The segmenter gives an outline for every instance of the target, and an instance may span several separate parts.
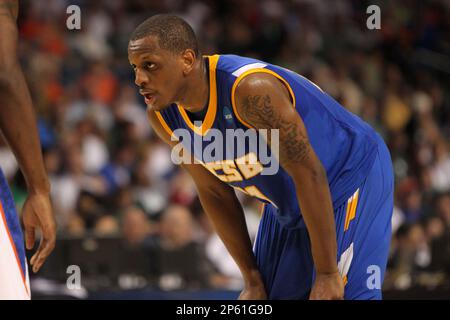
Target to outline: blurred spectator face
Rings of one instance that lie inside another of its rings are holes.
[[[196,191],[195,186],[193,180],[189,174],[185,170],[181,170],[174,178],[170,187],[171,193],[170,197],[172,201],[179,204],[188,206],[193,202],[196,196]]]
[[[390,130],[394,132],[399,132],[403,131],[405,127],[410,120],[412,113],[409,107],[402,98],[394,94],[387,95],[384,107],[383,118],[384,125]]]
[[[89,95],[92,101],[94,101],[106,104],[110,104],[113,100],[116,95],[117,87],[118,86],[116,76],[109,70],[108,66],[104,63],[98,63],[95,64],[91,67],[90,72],[86,76],[84,84]]]
[[[160,229],[164,244],[172,248],[177,248],[182,247],[186,245],[193,240],[193,222],[191,214],[188,209],[181,206],[170,206],[164,213],[161,220],[161,224]]]
[[[95,233],[99,236],[106,236],[113,235],[117,233],[119,229],[117,220],[113,217],[108,215],[100,218],[97,222],[95,226]]]
[[[129,166],[132,164],[136,157],[136,153],[134,148],[132,146],[128,145],[124,145],[119,149],[115,155],[115,159],[116,163],[121,164],[119,165]]]
[[[128,55],[129,61],[135,72],[135,84],[140,87],[140,92],[145,98],[145,102],[150,109],[155,110],[161,110],[165,108],[175,101],[180,101],[182,90],[188,78],[190,71],[192,71],[196,59],[192,53],[193,60],[188,59],[180,54],[175,54],[167,50],[160,48],[157,37],[148,36],[147,37],[129,42],[128,51]]]
[[[131,190],[132,189],[124,187],[126,188],[121,188],[117,193],[115,197],[115,199],[116,207],[121,208],[127,208],[132,206],[133,204],[133,195]]]
[[[66,227],[68,234],[75,236],[79,236],[84,234],[86,230],[86,228],[84,220],[79,216],[74,214],[69,217],[69,220]]]
[[[139,159],[135,166],[133,174],[135,180],[135,184],[138,186],[151,186],[151,181],[149,177],[147,176],[146,172],[147,166],[147,162],[146,164],[147,159]]]
[[[425,234],[423,228],[419,225],[417,224],[412,226],[409,232],[408,237],[408,242],[412,248],[418,248],[420,247],[424,244],[426,244],[426,239]]]
[[[135,207],[131,207],[123,213],[122,220],[122,233],[125,240],[131,245],[137,245],[143,241],[150,233],[150,227],[149,223],[145,214],[140,208]]]
[[[47,172],[51,175],[52,174],[56,174],[59,169],[61,161],[60,156],[59,150],[57,149],[52,149],[45,152],[44,153],[44,161]]]
[[[428,239],[431,240],[441,237],[443,235],[445,230],[445,226],[443,222],[440,218],[436,217],[434,217],[429,220],[426,227],[426,231]]]
[[[71,147],[67,152],[67,159],[69,171],[74,174],[79,174],[83,173],[83,164],[82,159],[81,152],[80,148],[76,147]]]
[[[86,225],[89,229],[93,228],[98,219],[101,215],[102,209],[101,205],[98,200],[94,195],[84,192],[82,192],[79,197],[77,201],[77,211],[80,216],[84,221]]]
[[[446,143],[445,139],[441,138],[436,141],[435,150],[436,157],[437,161],[441,161],[447,159],[449,155],[448,152],[448,147]]]
[[[96,130],[95,129],[95,124],[93,119],[88,118],[84,118],[79,122],[77,123],[76,128],[81,137],[84,137],[89,134],[93,134]]]
[[[439,215],[440,215],[445,222],[447,226],[450,226],[450,195],[446,194],[448,195],[441,196],[438,200],[437,206]]]
[[[432,180],[431,171],[430,167],[425,167],[427,168],[424,168],[420,175],[421,186],[422,186],[424,191],[427,191],[431,189],[432,187]]]
[[[423,136],[423,140],[430,143],[434,144],[439,142],[440,138],[440,134],[439,129],[436,122],[435,121],[431,116],[432,115],[422,115],[420,118],[420,127],[421,133]]]
[[[421,193],[417,191],[413,191],[407,196],[406,201],[406,208],[413,211],[421,209],[422,197]]]

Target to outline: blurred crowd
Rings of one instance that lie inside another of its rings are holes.
[[[132,70],[127,59],[128,37],[136,26],[152,14],[167,12],[176,13],[189,22],[196,32],[203,54],[230,53],[254,57],[289,68],[309,78],[350,110],[368,122],[383,136],[391,151],[396,181],[392,247],[385,285],[387,289],[406,289],[416,286],[450,286],[450,42],[450,1],[418,1],[269,0],[157,0],[30,0],[21,1],[20,26],[20,56],[39,118],[39,127],[46,167],[52,183],[52,196],[60,234],[65,237],[118,236],[131,246],[145,247],[159,257],[155,272],[160,274],[160,286],[170,288],[198,286],[202,287],[239,289],[242,285],[239,271],[210,225],[199,203],[193,183],[186,173],[172,164],[169,150],[153,133],[146,120],[145,106],[134,85]],[[11,184],[16,202],[20,208],[25,196],[24,183],[12,154],[3,144],[0,150],[0,164]],[[260,205],[258,201],[239,195],[245,211],[250,235],[254,239],[259,221]],[[66,7],[75,3],[81,7],[81,30],[68,30]],[[375,3],[381,7],[381,30],[368,30],[366,7]],[[189,282],[188,271],[199,274],[204,283]],[[167,271],[181,274],[181,281],[166,276]],[[163,264],[174,259],[180,263]],[[183,259],[183,251],[192,258]],[[196,261],[187,267],[183,262]]]

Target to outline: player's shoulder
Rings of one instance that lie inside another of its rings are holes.
[[[241,68],[246,68],[255,64],[258,64],[262,66],[268,65],[256,59],[237,55],[229,54],[219,54],[218,57],[217,65],[216,69],[220,71],[228,73],[236,77],[240,74]]]
[[[249,74],[244,77],[237,83],[236,88],[236,96],[251,94],[259,94],[263,95],[272,94],[280,92],[281,94],[284,93],[284,88],[283,84],[279,81],[277,77],[272,74],[264,72],[254,72]]]

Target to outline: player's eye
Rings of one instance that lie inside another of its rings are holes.
[[[157,66],[153,63],[149,62],[145,62],[143,66],[145,69],[151,71],[155,69],[156,67]]]

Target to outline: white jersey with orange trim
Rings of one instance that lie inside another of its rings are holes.
[[[2,171],[0,169],[0,300],[30,300],[30,291],[27,262],[26,260],[23,236],[21,228],[12,195]]]

